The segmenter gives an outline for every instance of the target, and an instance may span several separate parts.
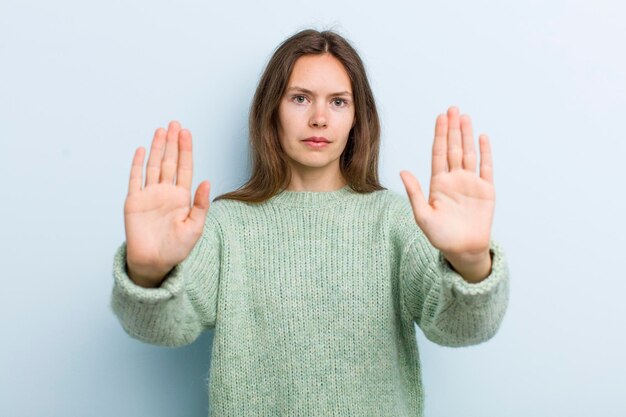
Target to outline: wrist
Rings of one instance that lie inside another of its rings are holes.
[[[450,263],[454,270],[462,276],[465,281],[472,283],[477,283],[485,279],[491,273],[492,259],[490,251],[488,247],[486,250],[478,252],[456,254],[442,253],[446,260]]]
[[[130,279],[136,284],[145,288],[154,288],[159,287],[162,282],[172,268],[167,269],[151,268],[142,268],[131,265],[127,260],[126,267],[126,271]]]

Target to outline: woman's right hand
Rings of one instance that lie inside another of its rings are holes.
[[[147,164],[144,186],[143,169],[145,150],[142,146],[136,150],[132,164],[128,193],[125,203],[124,212],[127,252],[127,268],[129,276],[136,284],[145,287],[158,287],[173,267],[182,262],[189,254],[202,234],[205,220],[209,207],[210,182],[203,181],[196,190],[193,204],[190,208],[192,177],[192,144],[191,133],[185,129],[181,129],[179,122],[173,121],[169,124],[167,132],[163,128],[156,129]]]

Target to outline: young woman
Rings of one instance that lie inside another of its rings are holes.
[[[144,148],[137,149],[133,160],[125,212],[126,241],[115,255],[112,307],[129,335],[150,343],[173,346],[192,343],[204,329],[215,329],[209,383],[210,415],[223,416],[422,416],[423,392],[414,323],[435,343],[448,346],[475,345],[492,337],[500,326],[508,300],[508,273],[501,248],[489,238],[495,202],[490,148],[487,136],[481,135],[479,175],[470,119],[453,106],[436,121],[429,200],[411,173],[400,172],[410,199],[382,187],[378,180],[379,121],[374,100],[361,59],[347,41],[333,32],[306,30],[287,39],[274,53],[260,81],[250,112],[252,176],[241,188],[209,202],[209,181],[199,184],[190,209],[192,174],[192,135],[175,121],[155,133],[143,181]]]

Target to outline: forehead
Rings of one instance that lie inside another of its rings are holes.
[[[330,54],[323,54],[321,55],[305,55],[297,59],[292,70],[288,83],[288,87],[297,86],[313,90],[327,90],[340,91],[344,90],[351,91],[351,83],[350,78],[343,64],[336,58]]]

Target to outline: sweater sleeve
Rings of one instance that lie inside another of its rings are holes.
[[[190,254],[183,262],[173,268],[158,288],[145,288],[135,284],[128,276],[126,268],[126,242],[121,245],[114,256],[113,271],[114,281],[110,305],[114,313],[118,318],[123,328],[130,336],[148,343],[165,346],[180,346],[193,343],[205,328],[214,328],[217,317],[217,301],[221,259],[221,249],[220,228],[210,209],[205,222],[203,233]]]
[[[509,284],[509,275],[503,251],[499,244],[491,239],[490,252],[492,259],[492,268],[489,275],[478,283],[469,283],[453,269],[442,253],[433,246],[415,222],[409,200],[403,205],[399,217],[401,242],[399,248],[401,252],[399,274],[401,298],[405,310],[419,326],[429,340],[440,345],[453,347],[474,345],[486,341],[495,335],[501,324],[508,304]]]

